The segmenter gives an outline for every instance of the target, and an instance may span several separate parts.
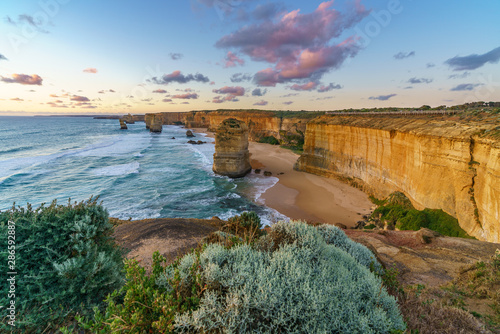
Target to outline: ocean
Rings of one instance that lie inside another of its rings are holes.
[[[213,139],[198,133],[194,139],[208,142],[201,145],[187,144],[186,129],[179,126],[163,126],[162,134],[150,133],[143,121],[128,125],[128,130],[120,130],[118,120],[98,120],[87,117],[0,117],[0,210],[5,211],[14,205],[25,206],[29,203],[36,207],[42,203],[49,203],[56,198],[59,204],[66,204],[69,197],[73,201],[81,201],[97,195],[112,217],[123,219],[170,218],[210,218],[215,215],[223,220],[245,211],[256,211],[264,224],[286,218],[274,210],[263,206],[260,195],[277,182],[277,178],[251,174],[244,178],[234,180],[214,174],[212,170],[214,147]]]

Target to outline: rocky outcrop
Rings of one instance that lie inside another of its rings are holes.
[[[495,130],[498,123],[462,123],[433,119],[426,117],[410,119],[396,116],[356,117],[324,116],[308,123],[305,138],[304,152],[296,163],[296,169],[324,176],[349,179],[377,197],[382,198],[396,191],[404,192],[417,209],[427,208],[440,209],[457,218],[461,227],[469,234],[479,239],[494,242],[500,242],[500,140],[484,136],[483,133]]]
[[[161,116],[157,114],[154,114],[150,124],[150,132],[160,133],[162,132],[162,128],[163,122]]]
[[[123,129],[128,129],[128,128],[124,120],[123,119],[119,119],[120,127],[123,131]]]
[[[145,118],[146,129],[150,129],[155,114],[147,114],[146,113]]]
[[[195,136],[191,130],[187,130],[186,132],[186,136],[189,137],[195,137]]]
[[[126,115],[121,118],[125,123],[130,124],[135,124],[135,121],[134,116],[129,113],[129,114]]]
[[[233,178],[243,177],[252,170],[249,162],[248,139],[248,128],[244,122],[234,119],[226,119],[221,123],[217,129],[215,137],[215,148],[213,170],[215,173]]]

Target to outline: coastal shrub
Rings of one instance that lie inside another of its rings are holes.
[[[94,306],[100,306],[106,295],[118,288],[124,283],[124,276],[122,258],[123,253],[117,245],[111,235],[113,231],[112,225],[108,222],[108,212],[94,198],[78,203],[68,202],[68,206],[58,205],[55,201],[47,207],[43,205],[34,210],[29,204],[27,208],[15,207],[0,214],[0,257],[2,272],[16,271],[16,328],[21,332],[40,332],[53,330],[65,322],[69,322],[76,313],[89,314]],[[7,265],[8,221],[15,222],[15,241],[16,257],[14,270],[8,270]],[[8,305],[6,284],[2,284],[0,295],[0,305]],[[5,319],[5,308],[1,308],[1,318]],[[3,321],[0,329],[7,329]]]
[[[408,211],[406,215],[398,220],[396,227],[401,230],[410,230],[417,231],[423,228],[428,228],[429,222],[426,214],[422,211],[417,210],[413,209]]]
[[[467,238],[471,238],[460,226],[457,219],[448,214],[442,210],[434,209],[424,209],[423,211],[427,217],[429,223],[428,228],[435,231],[447,236]]]
[[[280,143],[278,139],[273,136],[264,136],[266,137],[262,137],[259,139],[259,143],[265,143],[273,145],[279,145]]]
[[[237,237],[239,237],[249,242],[253,241],[256,238],[263,234],[262,228],[262,224],[259,216],[255,212],[252,211],[248,212],[244,212],[240,215],[237,215],[228,219],[228,223],[222,227],[222,231],[228,233],[233,234]]]
[[[325,227],[321,230],[303,223],[292,222],[272,225],[269,237],[280,246],[272,252],[264,252],[245,244],[229,248],[216,244],[210,245],[200,254],[199,265],[193,257],[187,258],[186,263],[180,271],[180,276],[192,281],[200,274],[207,289],[201,298],[199,308],[191,312],[184,312],[175,316],[175,329],[182,333],[216,332],[231,333],[377,333],[388,333],[392,331],[403,331],[405,326],[393,297],[388,295],[379,278],[346,251],[325,241],[323,234],[333,243],[344,239],[336,230]],[[354,252],[358,251],[354,247],[344,240],[344,246]],[[171,271],[167,280],[173,277]],[[196,271],[189,270],[198,266]]]

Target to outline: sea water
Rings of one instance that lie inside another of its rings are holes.
[[[163,126],[163,133],[150,133],[143,122],[128,125],[128,130],[121,130],[117,120],[100,120],[87,117],[0,117],[0,210],[4,211],[12,207],[13,203],[24,207],[28,202],[35,206],[57,199],[58,203],[65,204],[68,200],[79,201],[98,195],[112,217],[123,219],[170,218],[209,218],[216,216],[225,219],[245,211],[255,211],[265,224],[287,218],[261,204],[260,195],[277,182],[277,178],[253,174],[236,180],[214,174],[212,169],[215,140],[196,133],[194,138],[186,138],[186,129],[179,126]],[[189,139],[207,141],[205,145],[193,145],[187,143]]]

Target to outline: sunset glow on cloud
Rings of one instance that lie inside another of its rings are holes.
[[[218,109],[214,104],[226,103],[229,108],[241,109],[263,106],[270,109],[317,110],[392,106],[451,105],[473,100],[500,101],[500,44],[489,36],[500,35],[500,26],[494,13],[500,12],[500,2],[484,2],[479,6],[469,3],[457,7],[431,1],[391,0],[384,2],[373,0],[302,1],[252,0],[202,0],[146,3],[133,0],[118,8],[109,2],[57,2],[57,8],[44,6],[37,0],[4,0],[0,6],[3,18],[0,22],[0,33],[5,37],[0,43],[0,115],[22,113],[137,113]],[[462,24],[463,17],[467,17],[467,25]]]

